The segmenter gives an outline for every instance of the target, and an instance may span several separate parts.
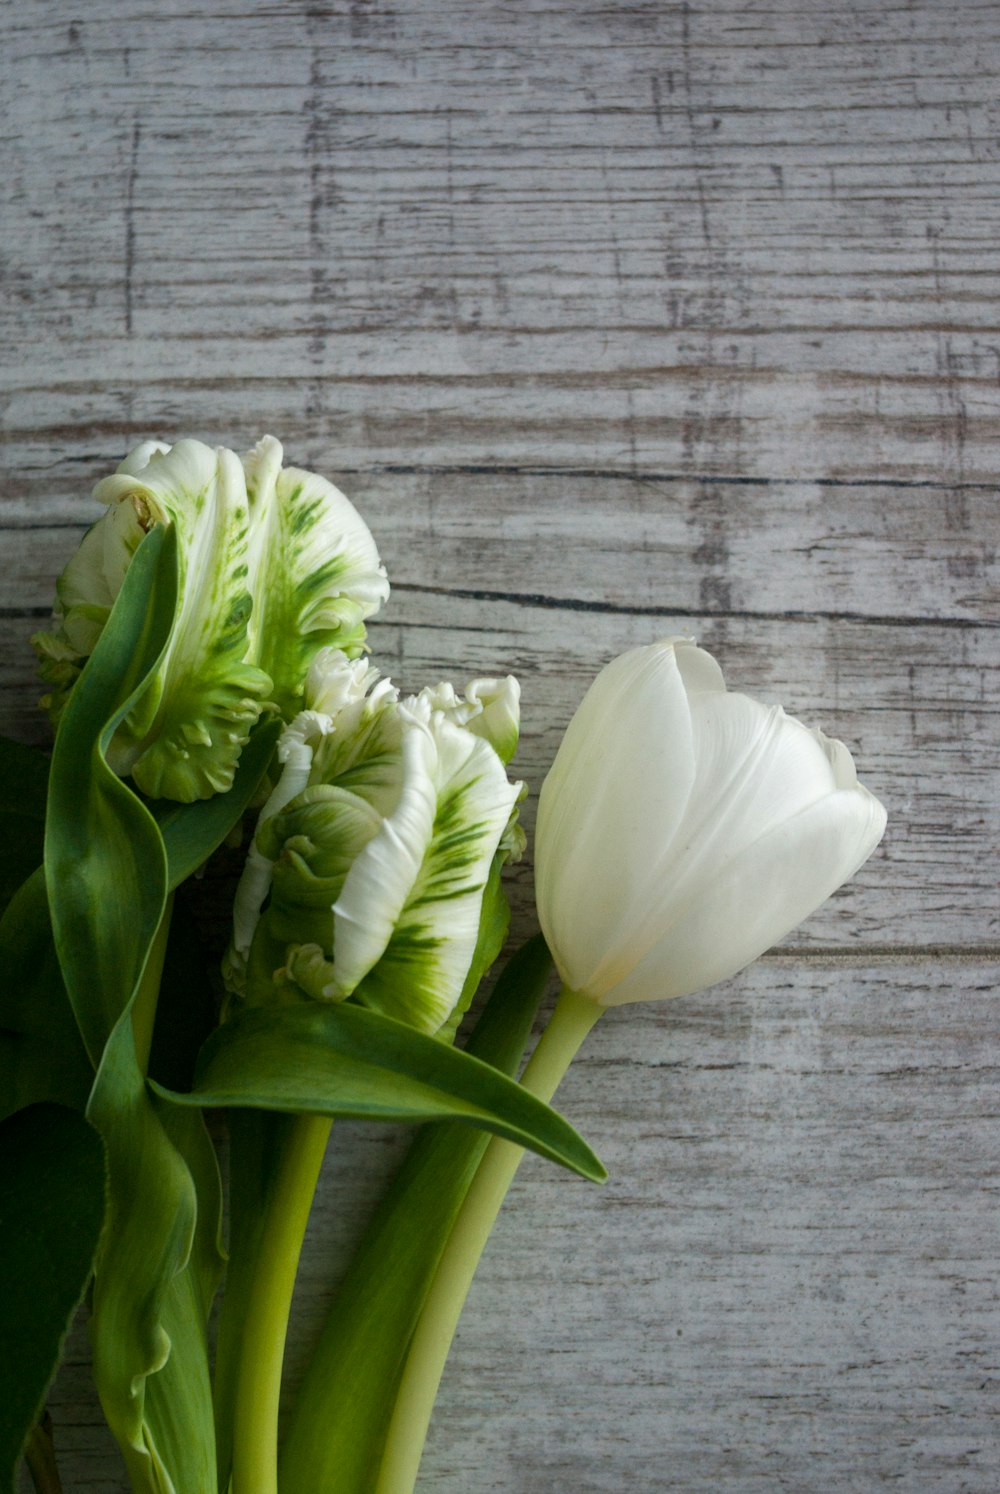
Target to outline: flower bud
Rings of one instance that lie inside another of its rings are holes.
[[[688,640],[675,638],[621,655],[598,675],[570,724],[540,795],[536,837],[537,900],[542,927],[565,985],[606,1006],[680,996],[708,987],[735,974],[806,918],[865,862],[883,835],[887,816],[880,803],[859,783],[848,749],[793,719],[740,693],[728,692],[716,660]]]
[[[478,976],[497,954],[507,921],[496,917],[496,879],[501,864],[524,843],[512,826],[523,785],[508,781],[504,763],[488,734],[496,729],[505,748],[516,725],[517,682],[474,682],[460,699],[449,685],[435,687],[405,700],[369,666],[326,649],[311,668],[306,695],[311,707],[286,731],[281,750],[287,757],[293,740],[304,740],[311,755],[307,782],[287,797],[281,780],[275,802],[264,808],[238,896],[227,979],[253,1005],[290,993],[325,1001],[351,998],[427,1032],[439,1032],[464,1006],[470,969]],[[485,942],[481,937],[486,917],[496,923]],[[490,714],[490,704],[500,699],[504,707]]]

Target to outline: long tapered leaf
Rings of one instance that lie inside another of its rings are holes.
[[[65,1335],[89,1278],[103,1220],[105,1200],[104,1152],[99,1136],[78,1113],[63,1106],[46,1103],[32,1105],[0,1122],[0,1486],[12,1492],[17,1462],[26,1439],[41,1412],[43,1399],[58,1363]]]
[[[170,633],[176,602],[176,556],[172,530],[156,528],[145,538],[132,561],[106,628],[68,701],[60,721],[50,774],[45,851],[46,876],[56,945],[67,988],[85,1042],[95,1067],[134,995],[165,906],[168,878],[163,842],[154,819],[135,793],[107,766],[106,751],[116,729],[156,667]]]
[[[316,1494],[363,1494],[377,1470],[409,1342],[443,1249],[489,1139],[485,1133],[449,1123],[425,1126],[416,1138],[364,1236],[335,1297],[293,1407],[278,1468],[281,1493],[294,1494],[306,1486]],[[465,1050],[511,1076],[517,1069],[552,968],[551,956],[539,935],[509,960]]]
[[[155,671],[173,626],[176,601],[176,551],[172,530],[157,528],[144,539],[130,565],[110,618],[62,714],[50,775],[45,861],[54,936],[66,987],[85,1044],[98,1070],[86,1112],[105,1140],[109,1170],[109,1222],[97,1264],[93,1303],[94,1375],[106,1414],[123,1452],[135,1490],[148,1494],[173,1494],[202,1488],[215,1457],[203,1321],[191,1309],[215,1283],[184,1280],[185,1272],[203,1267],[202,1252],[195,1253],[198,1196],[190,1165],[165,1128],[146,1088],[144,1069],[166,929],[167,855],[157,823],[135,792],[112,772],[105,759],[111,738]],[[172,1360],[170,1375],[196,1387],[182,1428],[162,1395],[146,1396],[147,1380]]]
[[[85,1110],[94,1075],[68,998],[53,943],[43,868],[39,867],[13,897],[0,920],[0,1117],[40,1101],[54,1101],[81,1111]]]
[[[307,1002],[246,1011],[213,1033],[205,1046],[191,1093],[184,1094],[156,1089],[178,1103],[217,1107],[234,1106],[293,1112],[411,1121],[447,1119],[478,1125],[598,1182],[607,1176],[598,1158],[573,1128],[553,1110],[486,1063],[382,1015],[357,1006]]]

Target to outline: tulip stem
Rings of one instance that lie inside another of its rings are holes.
[[[513,1143],[493,1137],[488,1146],[446,1244],[411,1341],[375,1485],[375,1494],[412,1494],[430,1418],[444,1366],[473,1276],[500,1208],[525,1150]],[[602,1009],[597,1003],[564,987],[550,1020],[520,1080],[526,1090],[548,1102]]]
[[[327,1116],[304,1114],[293,1118],[275,1181],[270,1192],[247,1310],[234,1398],[232,1494],[277,1494],[278,1415],[282,1366],[289,1314],[300,1252],[314,1194],[332,1123]]]

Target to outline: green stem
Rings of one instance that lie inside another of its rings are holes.
[[[294,1117],[268,1203],[247,1309],[234,1398],[232,1494],[277,1494],[278,1414],[282,1365],[289,1313],[300,1251],[331,1126],[329,1117],[305,1114]]]
[[[437,1390],[461,1311],[485,1244],[524,1151],[513,1143],[494,1138],[489,1144],[443,1252],[409,1348],[377,1478],[374,1494],[412,1494]],[[548,1102],[602,1009],[593,1001],[563,987],[552,1017],[521,1079],[523,1087]]]

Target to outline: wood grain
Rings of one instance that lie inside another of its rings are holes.
[[[737,684],[843,736],[891,813],[886,843],[858,878],[778,951],[719,993],[605,1019],[565,1084],[564,1108],[602,1150],[613,1177],[601,1192],[526,1164],[483,1263],[439,1403],[420,1487],[446,1494],[615,1494],[622,1489],[853,1494],[890,1484],[925,1494],[992,1494],[997,1486],[996,1110],[998,921],[998,516],[1000,341],[1000,12],[981,0],[872,6],[867,0],[611,1],[215,1],[211,3],[0,6],[0,557],[0,730],[43,741],[28,633],[46,620],[55,576],[94,513],[88,491],[138,439],[189,435],[242,448],[270,429],[295,461],[336,478],[373,524],[395,589],[371,636],[379,664],[405,684],[514,669],[524,685],[523,775],[535,791],[587,680],[614,652],[669,631],[696,632]],[[394,1134],[349,1128],[325,1176],[303,1270],[291,1380],[343,1257],[404,1142]],[[126,1483],[88,1386],[82,1324],[52,1398],[68,1493],[120,1494]],[[531,927],[530,860],[510,877],[517,934]],[[216,876],[203,893],[220,915],[227,885]]]

